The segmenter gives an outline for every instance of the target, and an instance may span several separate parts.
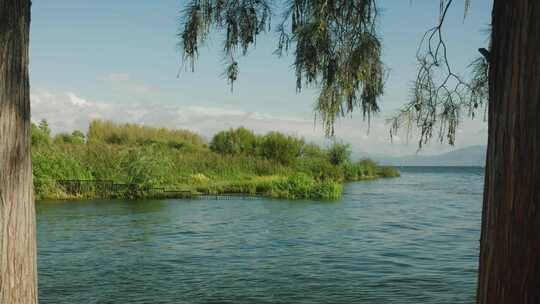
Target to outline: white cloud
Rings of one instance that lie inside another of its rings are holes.
[[[83,106],[89,103],[84,99],[77,96],[73,93],[71,92],[67,92],[66,94],[68,97],[71,103],[76,106]],[[49,98],[53,95],[49,94]]]
[[[119,122],[133,122],[152,126],[192,130],[209,138],[215,133],[221,130],[235,127],[244,126],[253,130],[258,133],[263,133],[274,130],[302,136],[309,140],[321,143],[325,141],[324,134],[319,122],[314,122],[313,117],[290,117],[258,112],[251,112],[235,109],[216,107],[207,107],[199,105],[182,106],[157,104],[109,104],[86,99],[72,92],[54,93],[44,90],[36,90],[31,93],[32,109],[32,120],[37,121],[44,118],[48,120],[53,132],[70,131],[75,129],[86,130],[90,121],[97,119],[104,119]],[[384,124],[384,117],[377,117],[372,120],[371,127],[368,134],[368,125],[359,118],[350,118],[340,121],[336,126],[336,134],[339,139],[351,143],[355,151],[372,154],[399,155],[411,154],[416,152],[417,144],[416,135],[412,133],[410,138],[403,134],[399,134],[391,144],[388,130],[388,126]],[[472,145],[485,144],[487,132],[485,122],[478,120],[471,121],[465,120],[461,129],[466,131],[458,134],[456,148]],[[438,143],[435,138],[432,143],[424,147],[423,153],[429,154],[443,152],[453,149],[447,145]]]

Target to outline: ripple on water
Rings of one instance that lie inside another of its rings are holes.
[[[474,299],[483,176],[481,169],[403,169],[401,178],[346,184],[343,200],[334,203],[263,200],[215,201],[211,200],[114,202],[97,201],[38,204],[39,288],[40,303],[349,303],[473,303]]]

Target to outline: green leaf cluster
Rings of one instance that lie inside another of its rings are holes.
[[[350,149],[346,144],[336,143],[325,149],[297,137],[276,132],[259,135],[245,128],[231,129],[217,133],[208,146],[202,137],[191,132],[152,128],[131,124],[115,124],[110,122],[92,121],[87,137],[81,132],[56,134],[53,141],[46,130],[34,125],[32,131],[34,180],[36,197],[40,199],[88,198],[95,197],[98,193],[70,193],[57,181],[64,180],[80,180],[107,181],[117,184],[136,185],[137,191],[126,191],[114,193],[113,197],[151,197],[167,191],[186,191],[203,194],[233,194],[254,195],[290,199],[336,199],[340,197],[343,182],[375,178],[382,176],[396,176],[389,168],[380,168],[376,163],[366,160],[357,163],[350,160]],[[79,137],[80,141],[72,140]]]

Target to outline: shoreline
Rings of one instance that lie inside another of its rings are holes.
[[[341,197],[343,182],[369,180],[381,177],[396,177],[401,174],[395,167],[381,166],[371,159],[352,160],[350,145],[338,141],[322,146],[307,142],[302,138],[277,132],[258,134],[243,127],[217,132],[209,142],[200,135],[188,130],[159,129],[135,124],[120,124],[109,121],[94,120],[90,123],[87,133],[75,131],[71,134],[58,134],[51,138],[46,122],[32,126],[32,166],[35,197],[39,199],[78,199],[103,197],[128,199],[143,198],[184,197],[204,194],[215,195],[240,194],[285,199],[337,200]]]
[[[163,199],[184,199],[188,200],[206,197],[227,198],[239,197],[244,198],[260,198],[275,199],[302,200],[306,199],[336,201],[341,199],[343,186],[348,183],[376,180],[386,178],[395,178],[400,176],[392,176],[388,177],[378,176],[364,176],[351,180],[344,181],[340,183],[332,181],[314,182],[306,187],[298,185],[284,189],[283,183],[289,181],[283,178],[277,179],[268,184],[259,183],[259,185],[249,181],[239,181],[231,182],[227,185],[212,184],[195,186],[191,185],[183,185],[186,190],[174,189],[170,188],[160,192],[140,190],[136,190],[136,192],[125,191],[111,192],[106,193],[97,191],[91,191],[69,194],[66,190],[62,191],[62,186],[58,187],[55,195],[41,196],[36,195],[36,201],[42,202],[53,201],[73,201],[103,199],[108,200],[116,200]],[[324,193],[315,191],[322,187],[329,187],[331,192]],[[276,183],[282,183],[282,187],[273,187]],[[245,191],[226,191],[232,188]]]

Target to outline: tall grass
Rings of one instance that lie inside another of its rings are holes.
[[[232,130],[220,132],[219,146],[230,147],[227,138],[232,138],[234,146],[247,148],[216,151],[215,145],[208,146],[202,137],[189,131],[160,129],[130,124],[116,124],[111,122],[93,121],[86,136],[77,132],[61,135],[62,140],[51,140],[50,135],[37,126],[33,126],[33,161],[35,192],[38,199],[66,198],[70,196],[56,181],[61,180],[108,180],[114,183],[138,185],[139,189],[149,189],[180,190],[195,193],[218,194],[248,194],[291,199],[338,199],[341,195],[341,182],[396,176],[396,169],[378,166],[373,162],[368,160],[353,162],[340,156],[340,160],[336,165],[335,154],[312,144],[305,144],[302,139],[274,132],[264,136],[252,135],[245,129],[239,132]],[[138,191],[137,196],[153,196],[155,192]],[[235,132],[241,136],[224,136],[225,132]],[[134,194],[120,193],[116,195],[129,197]],[[65,139],[76,135],[77,140]],[[245,146],[243,140],[249,141],[249,146]]]
[[[90,123],[87,139],[91,143],[96,143],[119,144],[125,145],[158,143],[167,144],[173,147],[175,146],[180,147],[183,145],[194,145],[199,146],[204,144],[204,139],[199,135],[188,130],[171,130],[164,128],[158,128],[148,127],[130,123],[123,124],[119,124],[109,121],[95,120]]]

